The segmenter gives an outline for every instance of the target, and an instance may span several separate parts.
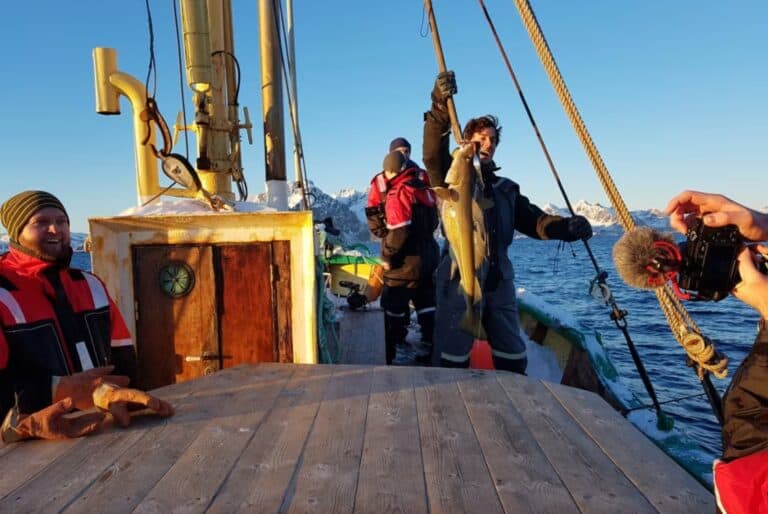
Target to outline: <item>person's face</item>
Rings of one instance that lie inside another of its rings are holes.
[[[485,127],[473,133],[470,139],[471,142],[475,143],[479,143],[480,158],[483,163],[491,161],[493,158],[498,141],[496,128],[491,127]]]
[[[36,212],[28,221],[24,227],[19,237],[19,244],[50,260],[56,260],[67,255],[70,244],[70,228],[65,214],[61,209],[54,207],[46,207]]]
[[[396,150],[402,153],[407,160],[410,159],[411,150],[407,147],[400,147],[396,148]]]

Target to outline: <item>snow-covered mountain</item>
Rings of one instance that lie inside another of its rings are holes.
[[[572,205],[574,212],[579,215],[586,217],[590,222],[594,228],[613,229],[611,228],[621,229],[615,211],[612,207],[606,207],[598,203],[592,203],[581,200]],[[655,209],[630,211],[630,213],[636,224],[642,226],[649,226],[658,230],[665,231],[669,231],[670,229],[667,216],[661,210]],[[549,214],[565,216],[570,216],[570,212],[565,208],[561,208],[555,205],[548,203],[541,208]]]
[[[345,189],[334,195],[329,195],[318,188],[310,180],[309,195],[315,223],[319,223],[330,217],[333,221],[333,225],[341,230],[346,241],[353,242],[366,241],[370,239],[370,235],[368,231],[364,213],[364,209],[368,193],[349,189]],[[290,210],[297,210],[301,207],[302,197],[301,191],[292,183],[289,187],[289,198],[288,202]],[[266,203],[266,192],[249,197],[249,201],[260,203]]]
[[[364,211],[367,199],[367,192],[348,188],[333,194],[327,194],[310,182],[310,195],[314,218],[317,224],[328,217],[332,218],[334,226],[342,231],[344,240],[351,243],[371,240]],[[586,217],[597,231],[595,232],[621,230],[614,209],[600,204],[581,200],[573,204],[574,211],[578,214]],[[670,231],[668,219],[663,212],[657,209],[630,211],[637,225],[648,226],[661,231]],[[295,186],[290,186],[289,195],[289,208],[300,209],[301,193]],[[544,212],[565,216],[571,215],[567,209],[549,203],[542,206]],[[73,232],[72,237],[73,248],[81,250],[87,234]],[[7,251],[8,234],[0,234],[0,253]],[[266,201],[266,194],[257,194],[248,199],[253,202],[262,203]],[[768,212],[768,206],[765,206],[760,212]]]

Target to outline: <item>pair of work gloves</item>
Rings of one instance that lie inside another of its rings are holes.
[[[110,375],[115,366],[108,366],[93,369],[60,378],[53,397],[53,404],[46,408],[28,415],[19,415],[15,409],[11,411],[3,424],[2,437],[6,443],[32,438],[49,439],[62,439],[80,437],[96,432],[105,425],[109,413],[119,426],[125,427],[130,424],[130,412],[140,410],[148,410],[159,417],[168,417],[173,415],[174,409],[169,403],[136,389],[127,388],[130,378],[119,375]],[[77,415],[70,415],[74,410],[87,411],[95,407],[97,411],[84,413]]]

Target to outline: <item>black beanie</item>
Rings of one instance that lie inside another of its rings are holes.
[[[8,231],[10,241],[18,243],[18,238],[30,218],[39,210],[48,207],[54,207],[60,209],[67,217],[69,223],[69,217],[62,203],[54,196],[48,192],[40,191],[25,191],[15,195],[9,199],[0,206],[0,219]]]
[[[406,147],[411,152],[411,145],[406,138],[399,137],[392,140],[389,147],[390,152],[402,147]]]
[[[395,150],[390,152],[385,158],[382,165],[383,170],[391,172],[398,174],[404,170],[406,162],[405,156],[400,152]]]

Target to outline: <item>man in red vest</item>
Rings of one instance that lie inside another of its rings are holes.
[[[381,250],[384,285],[380,303],[385,312],[386,363],[393,364],[397,346],[405,344],[410,317],[410,304],[413,303],[421,329],[422,347],[416,356],[417,362],[428,365],[431,361],[435,308],[435,292],[433,274],[437,264],[438,248],[434,236],[438,221],[435,198],[429,187],[425,172],[408,159],[403,152],[394,149],[384,158],[382,176],[385,181],[385,186],[378,209],[372,208],[367,209],[371,231],[383,240]],[[369,200],[377,195],[369,193]]]
[[[375,175],[370,184],[366,209],[369,230],[376,237],[382,239],[382,243],[387,240],[391,224],[386,219],[386,202],[395,179],[402,170],[407,170],[409,176],[428,186],[429,180],[426,172],[410,159],[411,145],[405,138],[399,137],[392,140],[389,147],[390,152],[387,157],[391,158],[392,166],[398,166],[398,170],[394,171],[383,170]],[[421,345],[417,350],[415,358],[419,364],[430,365],[432,356],[435,308],[434,303],[434,286],[431,278],[434,268],[424,271],[424,276],[418,280],[419,286],[410,287],[411,291],[402,291],[407,296],[419,288],[421,296],[418,300],[412,299],[416,312],[421,334]],[[390,365],[396,354],[396,347],[404,345],[410,318],[410,305],[407,301],[404,308],[398,300],[394,310],[390,312],[389,318],[395,317],[399,319],[385,319],[385,339],[396,341],[391,349],[392,355],[387,354],[387,363]],[[387,299],[382,298],[382,308],[392,297],[392,291],[385,288],[388,292]],[[403,271],[396,271],[384,273],[384,282],[387,283],[387,274],[397,274]],[[388,280],[394,288],[401,285],[398,281]],[[404,182],[404,174],[397,182]],[[402,154],[403,164],[397,154]],[[402,233],[401,229],[395,233]],[[392,234],[388,238],[392,240]]]
[[[148,408],[162,416],[173,415],[173,409],[169,404],[141,391],[125,388],[136,371],[135,351],[124,320],[100,279],[91,273],[69,267],[73,251],[70,245],[69,219],[65,208],[54,195],[42,191],[25,191],[8,199],[0,208],[0,219],[8,231],[10,251],[0,256],[0,414],[4,419],[0,433],[5,443],[31,438],[58,439],[86,435],[102,427],[110,414],[119,425],[126,426],[130,423],[129,409]],[[78,416],[64,416],[74,410],[89,410],[95,407],[99,410]]]

